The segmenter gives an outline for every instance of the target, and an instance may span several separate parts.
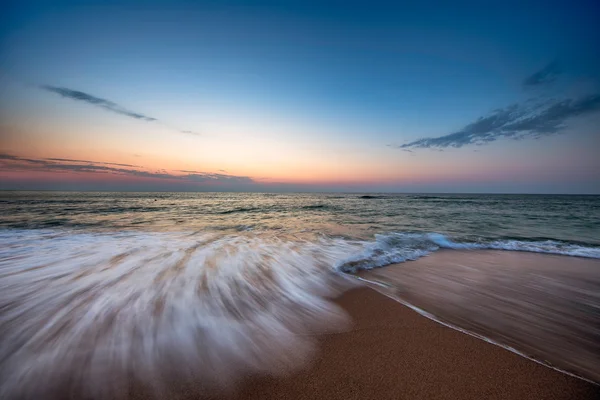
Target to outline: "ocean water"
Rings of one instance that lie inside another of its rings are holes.
[[[314,349],[315,333],[348,329],[351,321],[329,298],[358,283],[348,274],[417,259],[442,250],[495,250],[549,254],[600,260],[600,196],[472,195],[154,193],[0,192],[0,380],[5,396],[32,397],[66,388],[97,398],[124,396],[133,382],[151,386],[154,394],[164,394],[170,381],[201,381],[206,387],[227,386],[240,377],[257,373],[286,373],[307,363]],[[592,268],[585,273],[596,279],[600,271]]]

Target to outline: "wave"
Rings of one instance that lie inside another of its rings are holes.
[[[239,207],[241,208],[236,208],[228,210],[216,212],[216,214],[219,214],[224,215],[238,213],[253,212],[257,212],[264,211],[263,209],[255,207]]]
[[[549,239],[540,241],[533,241],[509,239],[490,241],[486,243],[457,243],[450,240],[445,236],[437,234],[431,234],[432,240],[442,248],[455,249],[484,249],[531,252],[560,255],[593,258],[600,258],[600,247],[595,247]]]
[[[591,258],[600,259],[600,247],[595,247],[552,240],[535,241],[513,240],[496,240],[480,242],[454,242],[446,236],[436,233],[390,233],[375,236],[375,241],[365,245],[364,251],[351,257],[336,265],[337,269],[344,272],[355,272],[359,270],[371,269],[388,265],[417,259],[439,249],[484,250],[496,250],[519,251]]]
[[[348,322],[344,312],[327,299],[352,283],[339,272],[353,272],[416,259],[440,249],[501,249],[600,258],[600,248],[549,240],[540,241],[498,240],[478,243],[456,242],[438,233],[390,233],[375,235],[374,240],[362,240],[322,235],[310,232],[292,234],[281,231],[241,230],[233,234],[218,232],[140,232],[86,233],[54,229],[0,230],[0,331],[3,337],[0,347],[0,398],[35,398],[66,385],[78,388],[83,397],[116,398],[126,390],[128,377],[151,387],[158,392],[166,390],[168,381],[199,382],[202,387],[225,385],[248,373],[284,373],[306,363],[314,348],[313,333],[344,328]]]
[[[273,235],[259,236],[254,234],[222,235],[203,233],[160,233],[116,232],[112,234],[72,233],[55,230],[0,231],[0,329],[3,337],[0,347],[0,398],[31,398],[50,397],[65,387],[80,391],[75,397],[116,398],[126,393],[130,379],[163,394],[171,381],[182,382],[203,389],[228,385],[244,375],[261,373],[282,374],[305,364],[314,349],[314,333],[346,328],[348,322],[345,313],[327,298],[339,292],[339,279],[332,281],[331,265],[346,255],[352,246],[337,240],[327,242],[292,240]]]
[[[325,204],[314,204],[312,205],[308,205],[300,207],[303,210],[336,210],[339,208],[334,206]]]
[[[322,204],[311,204],[308,205],[286,209],[282,207],[270,207],[266,208],[252,207],[245,207],[235,208],[227,210],[221,211],[216,212],[216,214],[225,215],[229,214],[242,213],[252,213],[269,211],[273,211],[277,212],[279,211],[302,210],[332,210],[337,208],[330,205]]]
[[[409,198],[414,199],[447,199],[452,200],[452,197],[448,196],[444,196],[422,195],[415,195],[411,196],[408,196]]]

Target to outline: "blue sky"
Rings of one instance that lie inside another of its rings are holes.
[[[250,178],[256,186],[220,186],[231,190],[315,190],[600,192],[598,150],[600,29],[594,18],[600,11],[596,2],[430,2],[426,4],[362,2],[23,2],[10,4],[0,27],[1,153],[26,159],[61,158],[134,164],[151,171],[193,168],[209,174],[223,169],[234,176]],[[67,181],[36,166],[4,164],[9,173],[0,178],[4,188],[69,187],[106,188],[84,174]],[[136,182],[142,187],[172,188],[174,184],[157,181]],[[131,118],[131,114],[148,116],[152,121]],[[212,189],[194,185],[195,191]]]

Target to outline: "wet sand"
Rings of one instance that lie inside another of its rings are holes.
[[[355,324],[349,332],[321,336],[319,351],[309,368],[285,378],[261,378],[251,379],[239,389],[233,398],[240,399],[484,399],[600,399],[600,387],[556,371],[521,357],[502,348],[459,332],[432,321],[391,299],[369,288],[360,288],[349,291],[336,301],[351,314]]]
[[[387,287],[375,286],[378,290],[430,312],[440,319],[514,348],[528,356],[600,383],[600,260],[534,253],[486,250],[441,250],[431,255],[413,261],[359,273],[363,278],[382,283]]]

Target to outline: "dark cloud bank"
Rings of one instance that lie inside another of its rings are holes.
[[[83,102],[99,107],[111,112],[146,122],[160,122],[157,118],[151,117],[144,114],[129,110],[112,101],[97,97],[87,93],[62,87],[58,87],[49,85],[41,85],[40,88],[46,91],[57,94],[65,98]],[[188,130],[182,130],[176,128],[174,129],[184,134],[199,135],[198,133]]]
[[[189,171],[184,175],[178,175],[169,173],[163,170],[156,172],[152,172],[122,167],[137,167],[129,164],[124,164],[79,160],[56,158],[43,158],[39,159],[27,158],[6,154],[0,154],[0,167],[6,171],[30,171],[63,172],[102,173],[107,173],[137,177],[148,178],[165,179],[185,183],[228,184],[251,184],[255,183],[253,179],[249,177],[215,173],[211,173],[196,171]]]
[[[495,110],[491,114],[481,117],[458,131],[438,137],[419,139],[405,144],[388,146],[405,150],[427,148],[433,149],[456,148],[474,144],[479,145],[495,141],[502,138],[522,139],[527,138],[538,138],[558,133],[564,129],[568,120],[572,118],[600,111],[600,93],[595,93],[573,98],[548,98],[544,100],[532,99]],[[524,89],[543,88],[553,83],[562,74],[562,70],[557,62],[552,62],[542,69],[526,78],[523,82]]]

